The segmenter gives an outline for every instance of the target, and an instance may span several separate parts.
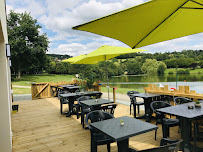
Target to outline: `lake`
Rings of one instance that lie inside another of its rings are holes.
[[[159,86],[161,82],[162,85],[169,85],[169,88],[173,88],[172,87],[176,88],[176,74],[165,74],[164,76],[150,75],[152,76],[147,75],[133,76],[127,76],[113,77],[109,78],[109,85],[120,88],[132,88],[132,90],[141,89],[145,88],[143,87],[148,87],[148,84],[157,84],[157,86]],[[178,74],[177,77],[177,86],[190,86],[190,90],[196,90],[197,93],[203,93],[203,74]],[[102,83],[106,83],[106,79],[102,80]]]

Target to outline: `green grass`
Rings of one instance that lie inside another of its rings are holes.
[[[116,93],[123,94],[127,94],[128,91],[132,91],[134,89],[130,88],[117,88],[116,91]],[[101,92],[108,92],[108,91],[107,87],[102,86],[101,88]],[[138,89],[140,90],[135,90],[142,93],[144,93],[144,89]],[[113,92],[113,88],[110,88],[109,91],[112,92]]]
[[[52,74],[45,74],[41,75],[28,75],[22,76],[20,80],[15,79],[12,81],[12,85],[28,86],[31,86],[31,82],[56,82],[54,83],[64,81],[68,82],[72,81],[75,77],[75,75],[70,75],[66,74],[62,75]]]
[[[12,88],[14,96],[16,94],[31,94],[31,89],[29,88],[20,88],[14,87]]]
[[[191,70],[189,67],[188,69],[190,72],[190,74],[196,74],[203,73],[203,68]],[[166,69],[165,72],[165,74],[169,74],[167,73],[172,72],[175,74],[176,74],[176,68],[169,68],[171,69]],[[182,69],[187,70],[183,68],[178,68],[178,70]]]

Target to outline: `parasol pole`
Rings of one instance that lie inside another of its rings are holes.
[[[105,59],[106,71],[107,84],[108,94],[108,100],[110,100],[109,93],[109,87],[108,76],[107,63],[106,56],[105,54]]]

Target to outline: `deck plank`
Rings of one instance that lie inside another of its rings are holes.
[[[80,119],[77,119],[75,115],[70,118],[68,118],[61,114],[59,109],[60,105],[58,98],[48,98],[46,99],[42,99],[27,101],[19,101],[14,103],[19,104],[19,112],[12,114],[12,121],[13,143],[13,152],[29,152],[27,151],[39,152],[43,151],[44,152],[76,152],[80,151],[85,152],[90,152],[90,134],[89,130],[82,129],[82,125],[80,123]],[[161,125],[158,125],[159,127],[157,134],[157,141],[154,140],[154,131],[153,131],[133,137],[129,140],[130,147],[135,149],[140,150],[151,148],[159,146],[160,141],[162,137]],[[115,117],[129,116],[129,106],[118,104],[118,105],[115,111]],[[178,133],[178,127],[173,127],[170,131],[170,135],[172,139],[180,139],[180,133]],[[112,142],[111,147],[111,152],[117,152],[117,144]],[[106,151],[106,146],[98,146],[98,152]],[[140,112],[143,114],[143,111]],[[64,108],[67,109],[68,107]]]

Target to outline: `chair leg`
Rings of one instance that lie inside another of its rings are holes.
[[[130,116],[131,114],[131,106],[132,104],[130,102]]]
[[[155,139],[156,141],[157,133],[157,128],[155,131]]]
[[[155,139],[156,141],[157,133],[157,128],[155,131]],[[156,121],[156,126],[158,124]]]
[[[138,113],[139,115],[140,111],[139,105],[137,105],[138,109]]]
[[[166,127],[163,123],[162,126],[162,128],[163,138],[167,138],[167,125]]]
[[[85,128],[85,124],[84,120],[85,114],[83,112],[81,119],[82,117],[82,122],[83,128]]]
[[[61,104],[60,102],[60,110],[61,116],[63,114],[62,110],[63,106],[62,102]]]
[[[97,152],[97,146],[92,136],[91,138],[91,152]]]
[[[197,139],[197,124],[195,122],[194,127],[194,139],[193,152],[195,152],[196,143]]]
[[[137,105],[133,104],[134,116],[135,119],[136,117],[136,106]]]
[[[107,144],[107,151],[110,152],[110,144],[111,143]]]
[[[81,123],[84,129],[84,114],[82,112],[81,117]]]

